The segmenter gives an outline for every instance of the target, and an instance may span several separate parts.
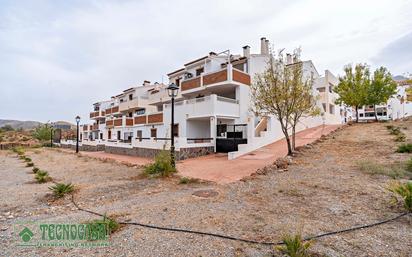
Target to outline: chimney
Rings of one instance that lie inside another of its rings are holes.
[[[268,48],[268,42],[265,37],[262,37],[261,40],[261,54],[263,55],[267,55],[269,53]]]
[[[143,85],[144,86],[150,85],[150,81],[146,80],[144,80]]]
[[[286,65],[292,64],[292,55],[289,53],[287,53],[286,56]]]
[[[249,58],[250,56],[250,46],[247,45],[243,47],[243,55],[244,57]]]

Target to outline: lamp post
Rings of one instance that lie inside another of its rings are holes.
[[[171,83],[167,88],[168,94],[170,98],[171,96],[171,145],[170,149],[171,159],[171,164],[175,169],[175,156],[174,137],[174,101],[176,96],[177,96],[179,88],[175,83]]]
[[[52,149],[53,145],[53,126],[51,123],[50,128],[50,134],[51,132],[50,137],[50,146]]]
[[[79,151],[79,128],[80,116],[76,116],[75,120],[76,120],[77,125],[76,138],[76,153],[80,152]]]

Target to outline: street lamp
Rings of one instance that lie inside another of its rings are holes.
[[[53,145],[53,126],[51,123],[50,128],[50,146],[52,149]]]
[[[170,150],[171,158],[171,164],[175,169],[175,156],[174,137],[174,100],[178,93],[179,88],[175,83],[171,83],[167,88],[168,94],[170,98],[171,96],[171,146]]]
[[[80,152],[79,151],[79,128],[80,116],[76,116],[75,119],[77,124],[76,139],[76,153]]]

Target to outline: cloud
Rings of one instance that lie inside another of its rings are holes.
[[[402,74],[403,72],[407,72],[412,73],[412,31],[396,39],[385,46],[376,56],[371,59],[375,65],[385,64],[390,70],[395,71],[394,75],[398,74]]]
[[[133,85],[140,85],[144,79],[167,83],[167,73],[181,67],[184,63],[202,56],[211,51],[221,51],[229,49],[234,53],[241,53],[241,47],[247,44],[252,47],[252,52],[259,52],[259,37],[266,36],[277,48],[285,48],[289,51],[298,46],[302,46],[304,58],[313,60],[318,70],[329,69],[337,74],[347,62],[365,62],[378,55],[394,38],[405,33],[410,29],[412,22],[408,11],[412,6],[409,1],[400,1],[396,4],[391,1],[360,1],[350,0],[342,2],[318,1],[314,0],[294,1],[279,0],[275,1],[218,0],[202,1],[177,0],[172,2],[159,0],[125,1],[92,0],[60,1],[45,0],[31,1],[10,1],[1,1],[0,8],[0,77],[0,118],[34,119],[42,121],[53,120],[71,120],[78,114],[87,118],[93,102],[106,99]],[[385,59],[373,59],[377,62],[390,62]]]

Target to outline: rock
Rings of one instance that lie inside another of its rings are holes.
[[[12,215],[10,215],[6,218],[9,219],[13,219],[15,217]]]
[[[205,198],[214,197],[218,195],[218,192],[214,190],[210,189],[206,190],[199,190],[194,192],[193,195],[199,197]]]
[[[292,158],[293,157],[287,156],[283,158],[279,158],[272,164],[275,166],[279,169],[287,169],[288,165],[292,164]]]

